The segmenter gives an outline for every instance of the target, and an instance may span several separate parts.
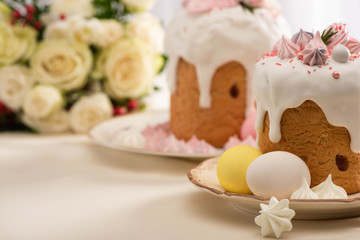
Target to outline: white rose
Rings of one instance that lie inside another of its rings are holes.
[[[62,95],[58,89],[52,86],[42,85],[38,85],[33,88],[29,91],[25,97],[23,104],[23,108],[25,115],[29,116],[29,117],[37,119],[44,118],[48,117],[62,108],[64,104],[64,100]]]
[[[47,24],[49,24],[58,20],[61,15],[64,15],[65,17],[78,16],[85,18],[87,18],[91,17],[94,13],[94,9],[92,5],[91,0],[52,0],[49,9],[49,13],[45,14],[44,13],[41,20]]]
[[[45,29],[44,36],[45,39],[67,39],[68,37],[68,26],[67,21],[55,21],[47,26]]]
[[[133,38],[138,38],[144,42],[156,53],[162,53],[164,49],[163,50],[164,42],[164,30],[159,19],[148,13],[143,13],[141,14],[137,14],[131,17],[126,29],[129,36]]]
[[[11,14],[11,10],[6,4],[1,1],[0,4],[0,21],[9,21],[10,19]]]
[[[153,6],[155,2],[155,0],[122,0],[122,1],[124,4],[126,9],[131,12],[144,12],[150,10]]]
[[[100,31],[101,33],[102,27],[100,21],[97,19],[86,20],[86,19],[78,17],[79,16],[75,16],[66,21],[69,23],[67,23],[69,27],[68,29],[69,39],[80,43],[84,43],[89,44],[95,42],[99,37]]]
[[[135,39],[123,39],[118,42],[109,49],[103,52],[99,58],[97,63],[96,76],[106,78],[105,85],[105,89],[111,98],[118,100],[129,97],[130,98],[137,98],[147,93],[154,77],[156,74],[155,58],[153,53],[139,41]]]
[[[110,19],[112,20],[102,20],[100,21],[101,27],[101,31],[100,29],[99,34],[94,43],[97,46],[101,48],[107,48],[119,40],[124,36],[124,28],[122,24],[119,21]]]
[[[25,27],[16,25],[17,26],[12,26],[5,22],[0,21],[0,66],[8,65],[14,63],[18,61],[24,61],[29,59],[34,50],[36,46],[36,38],[37,34],[36,31],[29,27]]]
[[[56,86],[58,88],[68,91],[78,89],[84,86],[87,80],[87,77],[92,67],[92,54],[87,45],[63,40],[46,40],[39,44],[38,48],[32,57],[30,63],[34,76],[39,82]]]
[[[30,70],[28,68],[18,65],[13,65],[11,66],[6,66],[0,70],[0,101],[4,103],[8,107],[14,111],[19,110],[22,105],[25,96],[30,89],[34,83],[34,79],[32,78]]]
[[[109,99],[104,93],[98,93],[91,96],[84,96],[77,102],[73,105],[70,111],[70,124],[71,128],[74,132],[81,133],[86,133],[98,124],[111,118],[113,111],[111,103]]]
[[[69,130],[69,117],[67,112],[62,110],[57,112],[56,112],[45,118],[37,119],[39,118],[33,118],[27,115],[23,115],[22,118],[22,122],[28,126],[29,127],[40,132],[41,133],[59,133],[68,132]]]

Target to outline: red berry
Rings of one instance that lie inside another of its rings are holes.
[[[124,107],[114,107],[113,111],[113,115],[117,116],[126,114],[127,113],[127,109]]]
[[[35,22],[33,26],[34,26],[35,29],[40,30],[41,30],[43,26],[41,22],[40,21],[36,21],[38,22]]]
[[[132,111],[132,110],[136,110],[137,109],[139,105],[137,100],[133,99],[129,100],[131,101],[128,101],[127,105],[128,109]]]
[[[65,14],[61,14],[59,17],[60,20],[65,20],[66,19],[66,15]]]
[[[35,13],[36,9],[33,5],[27,5],[26,8],[27,13],[32,15],[33,14]]]
[[[27,22],[31,22],[33,19],[33,15],[27,14],[26,18],[25,18]]]
[[[18,19],[22,17],[21,13],[17,10],[14,10],[12,13],[13,20],[14,19]]]
[[[10,115],[14,113],[11,109],[7,108],[5,108],[5,113],[8,115]]]
[[[3,115],[4,111],[4,107],[3,103],[0,102],[0,116]]]

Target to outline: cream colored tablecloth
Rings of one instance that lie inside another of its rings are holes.
[[[238,211],[228,203],[196,188],[188,182],[185,172],[197,163],[176,159],[132,154],[106,149],[95,145],[85,136],[44,137],[27,135],[0,134],[0,240],[101,240],[138,239],[170,240],[183,239],[205,240],[260,239],[260,228],[255,225],[253,216]],[[282,239],[360,239],[360,218],[325,221],[293,221],[294,227],[293,231],[284,234]]]

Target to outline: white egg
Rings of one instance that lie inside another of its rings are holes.
[[[270,152],[262,155],[253,161],[248,168],[246,175],[246,180],[249,187],[253,194],[266,198],[270,198],[274,196],[278,199],[289,199],[292,193],[301,187],[304,176],[309,185],[311,181],[310,171],[304,161],[292,153],[280,151],[275,152]]]
[[[350,57],[350,53],[349,49],[346,46],[339,44],[333,48],[331,56],[334,60],[340,63],[344,63],[348,62],[348,61]]]

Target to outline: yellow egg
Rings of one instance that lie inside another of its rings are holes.
[[[246,179],[246,173],[248,168],[252,161],[258,157],[263,154],[256,148],[244,145],[240,145],[231,148],[222,154],[218,162],[217,169],[217,176],[220,183],[227,191],[235,193],[246,194],[252,194],[247,184]]]

